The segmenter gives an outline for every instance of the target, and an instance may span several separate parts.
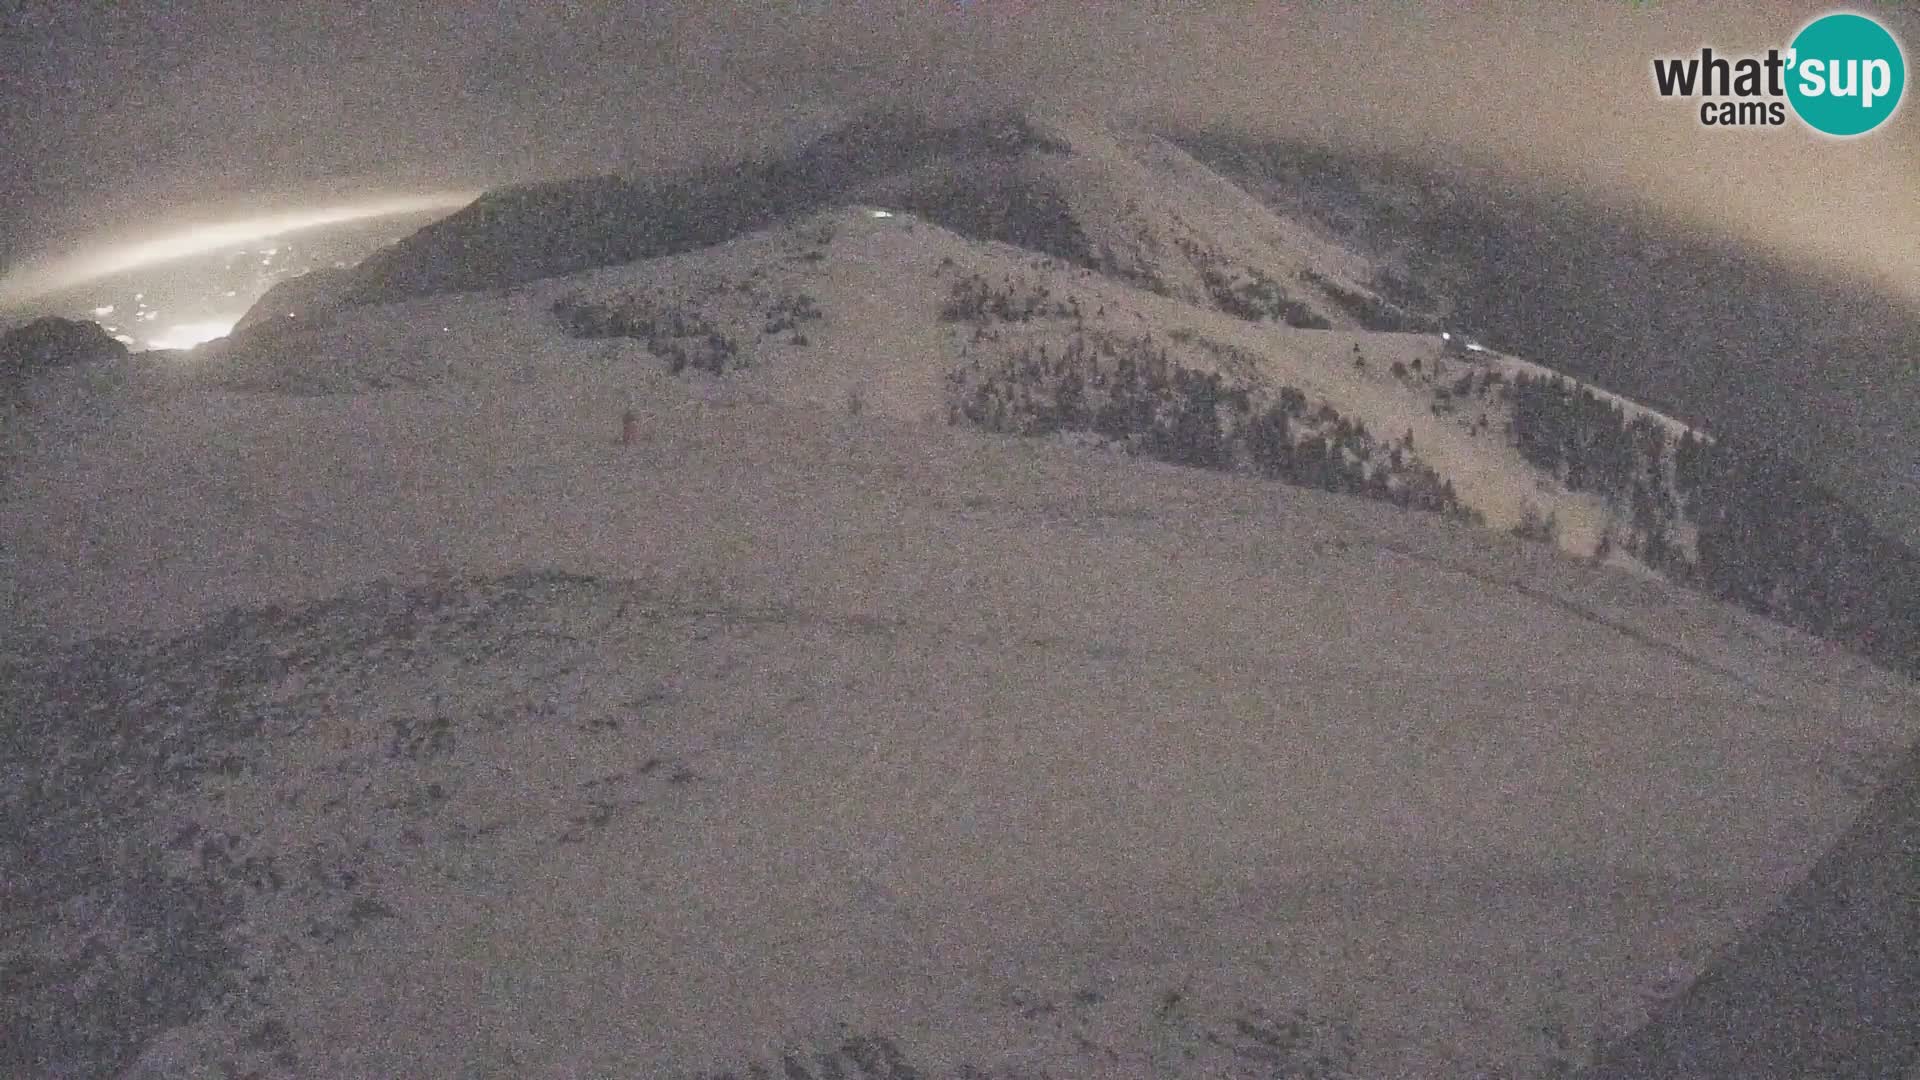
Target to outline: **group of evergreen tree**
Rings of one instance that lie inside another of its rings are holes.
[[[1174,295],[1174,291],[1165,279],[1150,264],[1129,260],[1124,260],[1115,254],[1109,245],[1102,243],[1091,267],[1103,275],[1163,297]]]
[[[1510,383],[1514,439],[1525,459],[1559,477],[1571,490],[1595,492],[1626,513],[1628,523],[1622,542],[1640,560],[1747,608],[1846,647],[1894,669],[1920,675],[1920,555],[1880,536],[1868,521],[1822,488],[1808,473],[1783,455],[1723,438],[1706,440],[1689,431],[1674,441],[1650,415],[1627,421],[1621,408],[1561,378],[1518,376]],[[1696,550],[1691,560],[1673,543],[1677,525],[1684,520],[1696,528]]]
[[[1629,421],[1622,406],[1559,376],[1536,377],[1522,372],[1505,385],[1504,395],[1512,405],[1512,435],[1523,459],[1558,478],[1570,491],[1595,493],[1629,516],[1623,541],[1629,552],[1653,567],[1663,567],[1679,556],[1673,539],[1681,508],[1670,472],[1675,467],[1667,433],[1659,421],[1645,414]]]
[[[1248,280],[1241,281],[1232,279],[1211,266],[1201,269],[1201,280],[1214,304],[1221,310],[1242,319],[1255,322],[1276,321],[1298,328],[1329,329],[1332,324],[1308,305],[1289,295],[1271,277],[1256,269],[1247,269]]]
[[[1551,545],[1556,544],[1559,536],[1559,527],[1557,515],[1550,511],[1543,514],[1537,506],[1527,501],[1523,506],[1520,521],[1511,528],[1512,535],[1530,541]],[[1605,559],[1605,551],[1595,551],[1595,561]],[[1610,540],[1603,536],[1603,545],[1610,545]]]
[[[1033,435],[1073,431],[1096,433],[1148,458],[1191,467],[1247,471],[1289,483],[1372,498],[1407,507],[1473,520],[1475,512],[1461,504],[1450,482],[1413,457],[1410,440],[1384,448],[1361,422],[1350,421],[1325,403],[1310,412],[1305,394],[1291,386],[1258,393],[1249,383],[1178,364],[1149,337],[1126,339],[1076,334],[1058,351],[1041,344],[950,375],[950,418],[995,431]]]
[[[1037,318],[1082,319],[1082,312],[1077,298],[1069,297],[1065,302],[1055,299],[1047,285],[1027,286],[1006,275],[998,287],[992,286],[985,277],[976,273],[955,282],[939,314],[941,321],[985,324],[992,321],[1025,323]]]
[[[763,333],[771,335],[793,330],[797,331],[803,323],[821,320],[824,316],[812,295],[802,293],[784,295],[767,313]]]
[[[663,311],[642,297],[630,297],[617,301],[588,301],[572,295],[555,300],[551,310],[565,331],[572,336],[585,339],[628,338],[644,342],[650,354],[665,361],[670,372],[678,375],[689,367],[717,375],[744,366],[736,342],[699,315],[673,306]]]
[[[1868,520],[1823,489],[1804,469],[1780,454],[1722,439],[1712,441],[1682,440],[1676,480],[1698,532],[1697,580],[1713,593],[1852,650],[1893,669],[1920,677],[1920,555],[1880,535]]]
[[[1621,407],[1559,377],[1538,378],[1522,373],[1513,382],[1510,394],[1516,445],[1524,460],[1562,480],[1570,490],[1613,495],[1626,487],[1637,473],[1634,446]]]
[[[1492,390],[1504,384],[1504,373],[1489,367],[1480,369],[1470,369],[1447,387],[1451,397],[1463,399],[1470,397],[1486,398]]]
[[[1316,288],[1349,315],[1356,319],[1364,330],[1390,332],[1432,332],[1438,329],[1438,323],[1432,318],[1413,314],[1377,296],[1345,288],[1325,276],[1309,269],[1299,271],[1300,279]]]

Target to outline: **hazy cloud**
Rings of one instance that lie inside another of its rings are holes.
[[[7,143],[25,149],[0,177],[17,218],[11,253],[172,216],[284,209],[302,200],[379,190],[440,189],[547,175],[667,166],[791,142],[847,111],[886,101],[957,110],[1013,99],[1188,123],[1223,123],[1356,145],[1468,158],[1528,182],[1643,197],[1772,248],[1869,274],[1919,297],[1919,125],[1910,102],[1885,130],[1846,144],[1791,130],[1702,130],[1687,104],[1656,99],[1649,59],[1712,44],[1735,52],[1781,44],[1821,7],[1778,3],[1385,5],[1175,4],[1100,6],[977,0],[970,3],[329,4],[325,5],[27,3],[8,25]],[[1878,7],[1906,41],[1920,40],[1913,12]]]

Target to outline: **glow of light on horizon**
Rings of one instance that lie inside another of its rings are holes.
[[[161,334],[148,339],[148,346],[153,349],[184,350],[228,335],[238,320],[238,316],[221,319],[201,321],[173,325]]]
[[[160,237],[84,252],[42,266],[25,268],[0,281],[0,304],[18,303],[123,272],[203,254],[265,238],[328,225],[463,206],[478,197],[476,192],[446,192],[403,198],[393,198],[214,223],[197,224]]]

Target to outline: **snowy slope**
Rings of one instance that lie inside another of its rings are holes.
[[[469,1075],[1108,1076],[1544,1076],[1635,1023],[1804,872],[1919,728],[1916,691],[1836,649],[1662,582],[1591,566],[1503,534],[1530,509],[1557,514],[1562,548],[1585,556],[1617,511],[1532,467],[1507,439],[1498,391],[1450,392],[1462,375],[1532,371],[1517,357],[1447,354],[1437,336],[1237,318],[1212,302],[1200,269],[1230,264],[1306,290],[1300,271],[1357,287],[1369,267],[1249,205],[1161,144],[1057,123],[1016,163],[1076,199],[1105,270],[948,229],[881,201],[833,207],[670,256],[384,303],[318,303],[216,343],[45,392],[0,504],[0,712],[22,753],[0,772],[3,820],[21,822],[0,969],[21,973],[22,1023],[0,1071],[35,1072],[19,1048],[66,1054],[51,1071],[342,1076]],[[1206,470],[1147,461],[1138,434],[1034,426],[1059,409],[1058,383],[1010,377],[1073,359],[1104,380],[1135,355],[1211,376],[1262,406],[1295,399],[1297,446],[1363,425],[1370,473],[1392,452],[1397,484],[1428,468],[1481,526],[1273,481],[1241,461]]]
[[[1437,335],[1297,328],[1247,320],[1009,245],[972,241],[903,213],[877,217],[878,208],[856,206],[811,217],[694,253],[540,281],[503,293],[450,294],[388,306],[350,308],[306,326],[273,326],[208,350],[205,365],[230,387],[345,389],[457,379],[527,378],[548,364],[549,349],[657,368],[661,362],[628,337],[591,342],[568,339],[550,311],[562,299],[598,310],[683,314],[724,335],[739,355],[727,391],[840,410],[856,390],[880,413],[916,420],[946,416],[948,375],[986,361],[1045,346],[1057,357],[1076,336],[1152,341],[1178,364],[1197,370],[1218,370],[1272,393],[1289,386],[1397,445],[1410,436],[1401,456],[1433,469],[1491,529],[1509,530],[1530,510],[1557,518],[1561,547],[1582,556],[1593,552],[1603,532],[1620,530],[1624,512],[1592,494],[1574,493],[1518,456],[1504,430],[1511,409],[1495,393],[1436,409],[1436,396],[1466,372],[1548,372],[1492,351],[1449,357]],[[942,321],[941,311],[970,277],[1047,310],[1028,320]],[[772,333],[783,306],[803,298],[819,316]],[[1628,416],[1658,415],[1624,401]],[[1684,427],[1662,417],[1676,439]],[[1624,551],[1613,562],[1633,565]]]
[[[1030,155],[1025,166],[1059,192],[1091,244],[1095,264],[1113,274],[1191,302],[1213,307],[1217,302],[1203,275],[1210,270],[1235,286],[1250,282],[1254,273],[1262,274],[1289,300],[1334,325],[1351,325],[1353,321],[1321,292],[1300,282],[1300,271],[1313,271],[1346,288],[1362,291],[1370,267],[1356,255],[1314,238],[1306,230],[1281,218],[1171,144],[1150,135],[1117,131],[1059,116],[1043,116],[1034,121],[1040,131],[1073,147],[1070,154]]]
[[[561,337],[531,296],[421,301],[489,377],[320,394],[194,388],[125,402],[116,422],[29,461],[0,517],[16,644],[48,638],[0,666],[1,714],[31,721],[31,752],[8,762],[8,810],[47,857],[0,948],[40,973],[19,996],[29,1050],[57,1045],[157,1077],[256,1067],[273,1076],[708,1075],[796,1063],[810,1076],[930,1075],[1256,1076],[1323,1057],[1323,1075],[1534,1076],[1635,1021],[1795,878],[1843,825],[1888,755],[1916,738],[1914,693],[1830,648],[1693,595],[1375,504],[1265,482],[807,403],[832,392],[822,374],[669,377],[641,346]],[[339,325],[327,346],[358,372],[435,371],[430,332],[357,341]],[[882,263],[820,301],[824,341],[840,306],[885,277]],[[648,411],[640,443],[617,446],[618,412],[635,401]],[[142,991],[160,983],[212,1009],[170,1013]]]

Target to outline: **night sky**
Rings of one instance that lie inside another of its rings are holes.
[[[1201,15],[1169,3],[1085,16],[1082,5],[1004,2],[717,4],[376,4],[272,5],[204,0],[156,4],[28,0],[6,6],[0,118],[0,267],[10,271],[181,225],[372,198],[469,189],[513,179],[670,167],[804,139],[847,112],[885,100],[949,109],[1034,99],[1096,113],[1307,134],[1351,145],[1468,158],[1534,184],[1635,195],[1835,272],[1866,274],[1920,299],[1920,130],[1910,103],[1885,129],[1846,144],[1800,129],[1725,132],[1702,129],[1687,102],[1661,102],[1651,90],[1650,57],[1713,46],[1740,53],[1783,44],[1821,5],[1592,3],[1565,12],[1534,3],[1483,4],[1462,15],[1440,5],[1211,5]],[[1920,13],[1880,4],[1872,9],[1908,40],[1920,40]]]

